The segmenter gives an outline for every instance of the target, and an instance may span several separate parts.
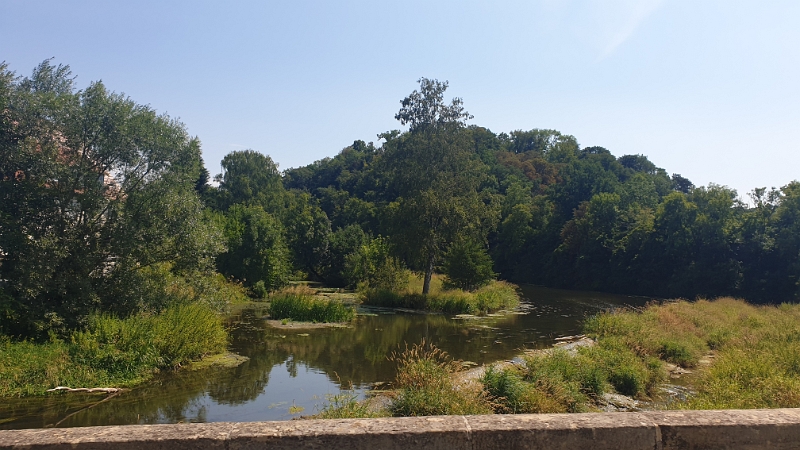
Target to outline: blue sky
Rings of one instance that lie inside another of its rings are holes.
[[[699,186],[712,182],[733,187],[743,196],[756,186],[779,187],[800,177],[800,1],[671,0],[389,1],[84,1],[1,0],[0,5],[0,58],[19,74],[26,75],[45,58],[70,65],[81,87],[101,78],[107,87],[180,119],[203,143],[204,158],[212,174],[219,172],[219,160],[229,151],[251,148],[270,155],[285,170],[334,154],[357,139],[375,142],[377,133],[402,127],[393,117],[420,77],[450,80],[448,95],[462,97],[474,123],[498,132],[547,127],[575,136],[582,146],[601,145],[616,155],[643,154],[670,173],[681,173]]]

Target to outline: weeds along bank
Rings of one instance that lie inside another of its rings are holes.
[[[121,319],[105,312],[90,315],[84,327],[61,335],[51,334],[48,341],[14,340],[6,336],[0,336],[0,397],[11,397],[45,395],[48,389],[63,386],[74,388],[114,387],[120,388],[133,386],[149,380],[160,371],[176,369],[208,356],[226,352],[227,336],[221,312],[228,304],[248,301],[241,286],[226,282],[220,275],[195,279],[175,278],[162,287],[167,306],[157,312],[141,312]]]
[[[598,411],[599,401],[605,393],[617,393],[648,401],[659,395],[659,387],[667,378],[667,362],[696,371],[690,382],[696,393],[683,401],[670,403],[670,408],[687,409],[779,408],[800,407],[800,305],[789,305],[756,307],[739,300],[724,298],[713,301],[677,302],[649,306],[641,311],[604,313],[586,320],[585,332],[596,339],[596,345],[575,348],[570,351],[556,349],[528,354],[523,364],[489,367],[476,383],[463,382],[462,367],[433,346],[423,344],[413,346],[394,359],[398,364],[398,373],[388,407],[376,408],[369,400],[360,402],[353,396],[345,394],[335,397],[321,413],[320,417],[364,417],[382,415],[407,416],[483,413],[541,413]],[[707,366],[698,365],[703,357],[710,357],[712,363]]]
[[[755,306],[730,298],[723,298],[715,301],[681,302],[649,307],[640,313],[606,314],[595,317],[587,322],[586,329],[600,340],[612,339],[629,348],[638,355],[653,356],[686,367],[698,369],[695,387],[698,393],[677,407],[693,409],[767,408],[800,407],[800,304],[783,304],[779,306]],[[712,364],[706,368],[698,367],[699,359],[710,352],[714,356]]]
[[[206,305],[195,303],[171,306],[159,314],[134,316],[123,320],[105,314],[92,316],[86,330],[74,332],[68,339],[53,339],[47,343],[13,342],[5,338],[0,345],[0,396],[24,396],[45,394],[46,390],[57,386],[80,387],[127,387],[146,381],[159,371],[174,369],[205,356],[226,351],[227,335],[219,314]]]

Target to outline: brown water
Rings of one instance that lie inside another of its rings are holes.
[[[213,368],[200,371],[169,373],[148,384],[109,398],[104,395],[63,394],[41,398],[5,399],[0,407],[0,429],[157,423],[286,420],[302,415],[315,414],[326,402],[327,397],[348,388],[360,397],[377,383],[388,382],[394,378],[395,366],[386,358],[394,351],[424,339],[443,349],[455,358],[480,364],[513,358],[524,348],[550,347],[558,337],[579,334],[583,318],[609,308],[644,305],[648,298],[522,286],[523,304],[514,314],[476,319],[463,319],[441,315],[414,314],[364,308],[348,328],[296,329],[276,329],[266,324],[263,309],[249,309],[231,317],[231,351],[251,358],[238,367],[229,369]]]

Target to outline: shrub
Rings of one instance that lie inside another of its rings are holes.
[[[471,291],[489,283],[496,275],[492,270],[492,260],[485,247],[472,240],[466,239],[453,242],[444,256],[443,270],[446,276],[445,285],[449,287]]]
[[[357,286],[362,289],[379,290],[398,292],[408,285],[409,274],[398,259],[391,255],[389,245],[385,239],[378,237],[362,245],[353,253],[346,256],[345,261],[345,276],[350,286]]]
[[[138,375],[153,369],[175,368],[206,355],[224,351],[227,343],[227,336],[220,317],[204,304],[177,304],[156,315],[138,315],[123,320],[104,314],[92,316],[87,330],[74,333],[70,350],[73,359],[96,369],[100,369],[115,373],[124,373]]]
[[[519,305],[519,297],[515,285],[502,281],[495,281],[481,288],[474,294],[476,310],[481,313],[487,313],[503,309],[513,309]]]

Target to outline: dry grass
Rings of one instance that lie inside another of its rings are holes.
[[[702,356],[713,350],[717,353],[710,368],[701,369],[696,381],[697,394],[679,407],[693,409],[800,407],[800,305],[754,306],[733,298],[722,298],[714,301],[678,302],[650,306],[640,313],[628,312],[602,314],[587,321],[586,330],[600,339],[615,337],[641,355],[654,356],[687,367],[695,367]]]

